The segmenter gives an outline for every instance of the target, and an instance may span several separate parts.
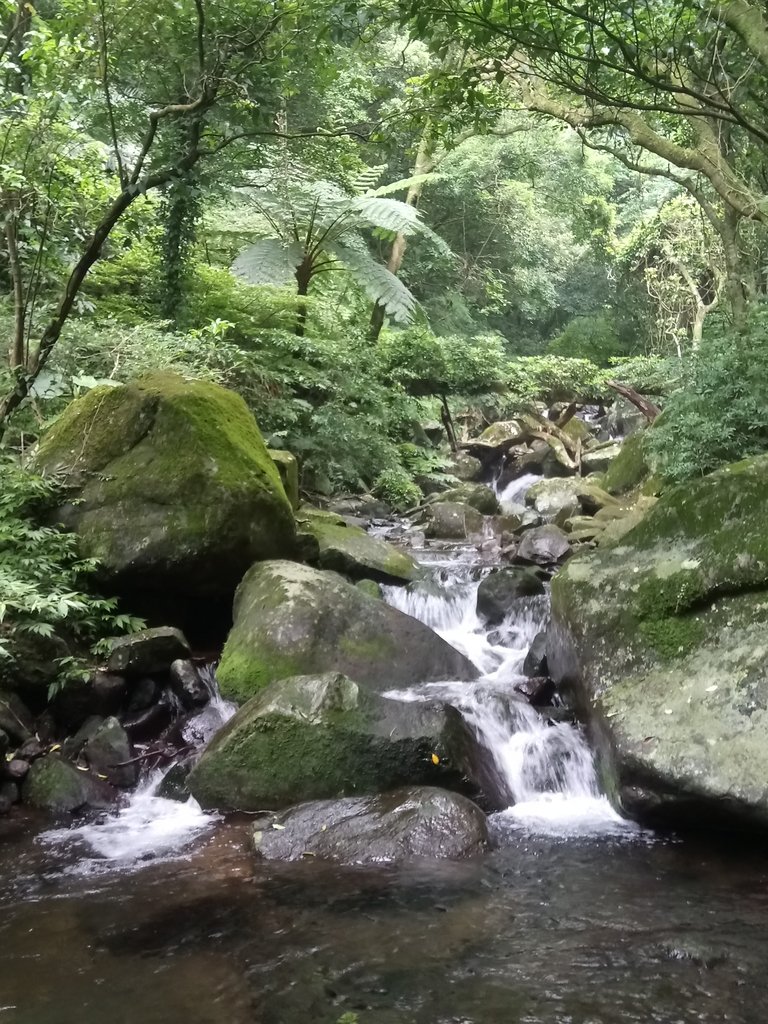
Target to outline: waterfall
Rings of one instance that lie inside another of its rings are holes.
[[[514,479],[503,487],[499,487],[498,480],[494,484],[494,490],[501,506],[505,512],[525,504],[525,496],[529,488],[541,480],[541,476],[528,473]]]
[[[561,835],[622,831],[634,827],[620,818],[600,790],[593,756],[580,727],[568,723],[552,724],[513,689],[523,678],[522,665],[531,643],[548,619],[548,598],[542,597],[517,600],[502,624],[489,630],[475,613],[478,583],[466,566],[438,567],[430,580],[407,587],[385,587],[385,598],[391,605],[423,621],[474,662],[482,676],[474,683],[445,681],[386,694],[399,700],[443,700],[457,708],[481,747],[485,750],[495,789],[508,803],[507,809],[493,816],[497,827]]]
[[[177,854],[188,846],[190,842],[209,829],[218,819],[218,815],[205,813],[193,796],[181,801],[159,795],[166,777],[180,762],[176,761],[162,769],[156,768],[145,771],[138,785],[115,810],[67,828],[52,829],[42,833],[38,838],[43,845],[70,848],[78,853],[78,859],[70,870],[77,874],[88,874],[140,865],[148,859],[160,859]],[[212,666],[204,666],[199,673],[210,694],[209,703],[185,722],[182,732],[184,742],[197,751],[202,750],[214,735],[235,713],[236,706],[221,697]]]

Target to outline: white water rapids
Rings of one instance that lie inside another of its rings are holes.
[[[410,588],[386,587],[387,602],[428,625],[469,658],[482,673],[479,681],[428,684],[405,691],[391,691],[387,696],[402,700],[444,700],[457,708],[492,762],[497,785],[509,801],[509,807],[495,816],[496,825],[555,835],[584,835],[631,830],[633,826],[620,817],[600,790],[593,757],[580,728],[568,723],[551,724],[514,691],[514,684],[523,680],[522,665],[533,638],[545,625],[548,613],[548,598],[520,599],[500,626],[488,631],[475,612],[479,580],[471,578],[472,568],[459,564],[438,567],[430,582]]]

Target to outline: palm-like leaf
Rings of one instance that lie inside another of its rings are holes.
[[[350,209],[371,226],[404,235],[411,235],[421,230],[423,223],[417,209],[413,206],[399,200],[375,196],[362,196],[351,201]]]
[[[300,242],[286,243],[277,238],[258,240],[240,253],[232,265],[232,270],[237,276],[251,284],[258,285],[284,285],[290,283],[294,278],[297,267],[301,264],[305,256],[304,249]]]
[[[345,265],[369,298],[383,306],[387,314],[400,323],[410,323],[413,319],[416,301],[413,295],[400,279],[393,274],[384,266],[373,259],[367,251],[357,246],[337,244],[328,247],[330,252]]]
[[[433,172],[413,176],[390,183],[368,191],[366,195],[374,197],[380,197],[389,196],[395,193],[407,191],[414,187],[434,182],[441,179],[442,175]]]

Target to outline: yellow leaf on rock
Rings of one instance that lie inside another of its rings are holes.
[[[437,766],[440,762],[440,759],[438,755],[434,752],[431,756],[432,763]]]

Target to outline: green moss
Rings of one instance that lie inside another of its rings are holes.
[[[602,487],[611,494],[624,494],[641,484],[649,474],[650,470],[645,458],[643,450],[644,433],[638,432],[625,440],[618,455],[612,462],[604,474],[602,480]]]
[[[254,693],[278,679],[291,677],[300,673],[304,667],[300,660],[272,650],[267,650],[264,644],[259,642],[253,644],[239,643],[237,639],[229,639],[226,644],[216,673],[220,691],[225,698],[242,704],[253,697]]]
[[[411,581],[419,575],[419,568],[411,557],[380,538],[372,537],[359,527],[346,525],[343,521],[334,520],[328,516],[307,515],[302,508],[300,515],[300,537],[315,542],[311,547],[306,546],[305,551],[313,553],[313,558],[321,568],[332,570],[354,578],[369,577],[384,582],[394,582]]]

